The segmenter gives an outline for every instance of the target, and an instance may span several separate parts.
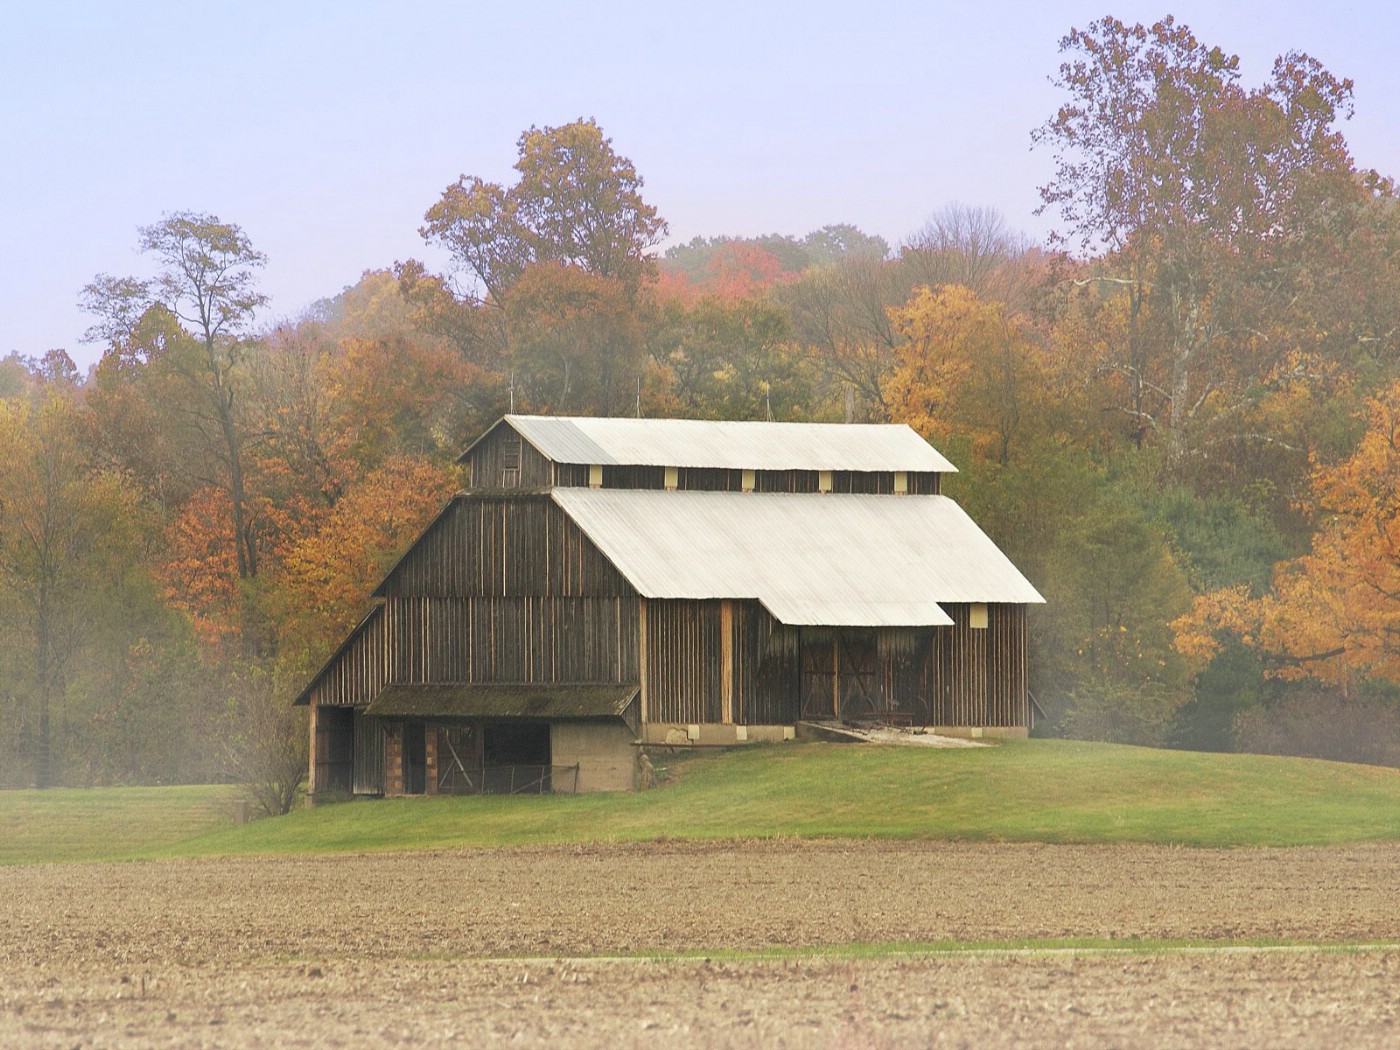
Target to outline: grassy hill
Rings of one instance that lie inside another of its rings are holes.
[[[394,850],[604,841],[787,836],[1071,842],[1131,842],[1213,846],[1288,846],[1400,839],[1400,770],[1299,759],[1181,752],[1064,741],[1022,741],[991,748],[939,749],[810,743],[751,748],[672,760],[661,789],[636,794],[511,798],[414,798],[317,807],[272,820],[233,827],[230,789],[114,789],[102,791],[0,793],[0,863],[133,857]]]

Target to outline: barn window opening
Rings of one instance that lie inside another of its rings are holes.
[[[988,625],[988,605],[979,603],[971,605],[969,616],[969,626],[973,629],[987,629]]]
[[[522,451],[522,440],[519,436],[502,438],[501,452],[502,472],[501,488],[510,489],[519,487],[520,483]]]

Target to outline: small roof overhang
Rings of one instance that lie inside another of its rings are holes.
[[[568,720],[588,720],[622,718],[640,690],[639,684],[588,684],[542,685],[513,683],[437,684],[392,683],[385,686],[365,710],[365,715],[384,718],[470,718]]]

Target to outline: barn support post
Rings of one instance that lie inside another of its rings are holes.
[[[647,628],[648,616],[648,600],[644,597],[639,597],[639,650],[638,657],[640,692],[640,724],[645,725],[650,721],[648,694],[648,632]]]
[[[841,676],[840,657],[842,638],[841,632],[838,628],[832,631],[832,693],[833,717],[838,720],[841,718]]]
[[[317,751],[319,712],[318,697],[313,694],[309,701],[309,716],[308,720],[309,736],[307,789],[309,796],[314,799],[319,789],[317,774]]]
[[[733,724],[734,720],[733,704],[734,676],[733,600],[725,599],[720,604],[721,620],[721,675],[720,679],[721,695],[721,724]]]

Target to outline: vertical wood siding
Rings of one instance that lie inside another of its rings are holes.
[[[553,463],[527,442],[507,423],[499,423],[466,459],[470,469],[470,487],[475,490],[530,489],[548,488],[553,482]]]
[[[909,472],[908,477],[908,493],[916,495],[941,495],[941,473],[935,472]]]
[[[756,601],[734,602],[734,707],[736,723],[748,725],[791,725],[797,721],[795,632],[782,626]]]
[[[934,724],[949,726],[1029,727],[1029,717],[1026,690],[1026,618],[1024,605],[989,605],[987,629],[974,629],[969,626],[970,607],[965,604],[944,604],[944,608],[955,621],[954,626],[935,629],[933,655]]]
[[[380,590],[387,602],[370,616],[312,687],[319,704],[338,706],[369,704],[387,682],[432,683],[628,683],[639,678],[639,602],[635,591],[547,496],[460,496],[405,557]]]
[[[513,497],[459,496],[445,514],[423,535],[385,581],[379,593],[390,598],[406,596],[475,597],[538,596],[618,596],[634,594],[633,589],[566,514],[546,495]]]
[[[385,760],[385,727],[381,719],[364,715],[361,709],[355,708],[354,713],[354,749],[352,790],[356,794],[378,794],[384,792]]]
[[[541,596],[472,598],[408,597],[391,601],[385,611],[393,681],[412,683],[480,683],[513,682],[544,684],[637,682],[639,677],[638,602],[636,596],[595,598]]]
[[[647,626],[648,717],[651,721],[666,723],[719,723],[721,719],[722,614],[719,601],[648,600],[646,604]]]
[[[338,657],[330,663],[309,691],[313,702],[326,706],[367,705],[389,679],[390,665],[382,607],[374,609],[342,646]]]

